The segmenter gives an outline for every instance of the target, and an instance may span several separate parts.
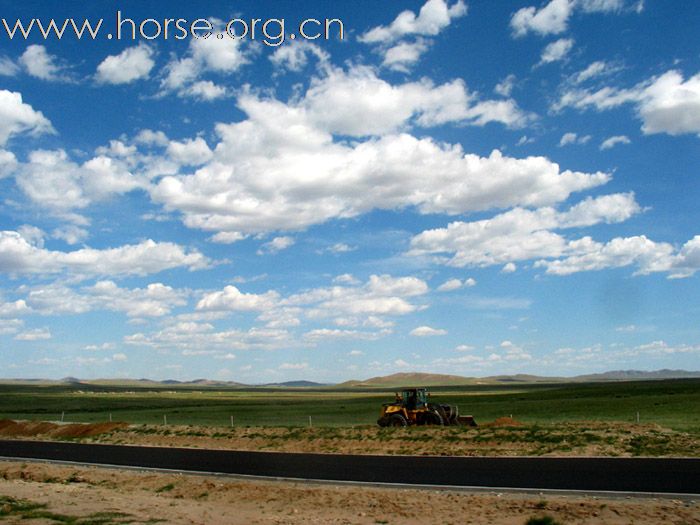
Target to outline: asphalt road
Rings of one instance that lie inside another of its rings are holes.
[[[54,442],[9,440],[0,442],[0,457],[57,460],[83,463],[179,470],[184,471],[322,480],[447,486],[637,492],[700,494],[700,459],[631,458],[475,457],[415,456],[365,456],[235,451]]]

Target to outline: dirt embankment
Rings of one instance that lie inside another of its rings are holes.
[[[49,422],[37,421],[26,421],[0,420],[0,436],[5,437],[40,437],[63,438],[77,438],[90,437],[113,432],[119,429],[124,429],[129,427],[128,423],[116,422],[89,424],[72,423],[66,424],[58,424]]]
[[[98,523],[105,525],[124,523],[148,523],[226,525],[251,524],[431,524],[470,524],[525,525],[530,519],[550,517],[554,521],[540,521],[534,523],[636,525],[668,523],[700,525],[700,502],[645,498],[599,498],[583,496],[527,495],[491,492],[481,493],[325,485],[270,481],[244,481],[234,478],[194,476],[43,464],[0,461],[0,520],[6,519],[11,523],[41,524],[52,523]]]
[[[420,427],[398,428],[360,427],[351,428],[211,427],[148,425],[128,425],[124,423],[78,424],[58,424],[39,422],[0,421],[0,437],[15,437],[37,439],[66,439],[88,442],[242,450],[364,454],[447,455],[475,456],[480,455],[511,456],[531,455],[598,456],[665,456],[700,457],[700,436],[666,429],[659,426],[609,422],[575,422],[547,425],[527,425],[506,417],[477,427]]]

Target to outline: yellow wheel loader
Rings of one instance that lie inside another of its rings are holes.
[[[396,393],[396,400],[392,403],[386,403],[382,405],[380,416],[377,422],[379,426],[384,427],[390,426],[403,427],[411,425],[456,425],[477,426],[473,416],[460,416],[457,408],[450,405],[433,403],[428,401],[429,394],[426,388],[405,388]]]

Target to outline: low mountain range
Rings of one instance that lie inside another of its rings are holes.
[[[655,371],[621,370],[567,377],[539,376],[524,374],[491,376],[487,377],[468,377],[452,375],[412,372],[373,377],[365,380],[352,380],[337,384],[327,384],[304,380],[259,384],[244,384],[239,382],[198,379],[190,381],[166,380],[160,381],[148,379],[106,379],[84,380],[73,377],[67,377],[60,380],[30,379],[0,379],[0,383],[9,384],[31,383],[105,386],[138,387],[161,387],[240,388],[359,388],[395,388],[403,386],[423,386],[427,387],[487,384],[590,382],[629,381],[692,378],[700,378],[700,371],[672,370],[665,369]]]

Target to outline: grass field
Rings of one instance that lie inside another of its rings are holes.
[[[392,391],[316,389],[230,389],[154,388],[140,389],[132,387],[76,385],[6,385],[0,385],[0,419],[59,420],[65,412],[65,421],[82,422],[96,422],[110,420],[137,423],[160,424],[167,417],[167,424],[188,425],[229,426],[233,415],[235,426],[309,426],[309,416],[314,427],[344,427],[375,424],[381,403],[392,401]],[[525,423],[550,423],[564,421],[590,420],[636,422],[638,412],[641,423],[655,423],[674,430],[700,434],[700,379],[578,384],[524,384],[451,386],[431,388],[433,401],[458,405],[461,413],[473,414],[480,423],[509,415]]]

